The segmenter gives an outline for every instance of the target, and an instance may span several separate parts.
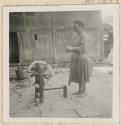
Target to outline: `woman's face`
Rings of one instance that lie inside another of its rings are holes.
[[[73,28],[75,33],[76,32],[78,34],[80,34],[82,31],[81,27],[80,27],[76,24],[74,24]]]

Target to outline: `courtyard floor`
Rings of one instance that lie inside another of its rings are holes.
[[[90,77],[90,81],[86,86],[86,94],[84,97],[73,95],[71,94],[78,90],[78,87],[76,83],[72,83],[70,87],[68,85],[68,98],[64,98],[63,95],[63,90],[57,90],[45,91],[44,94],[44,100],[43,104],[35,105],[34,94],[34,86],[29,86],[28,81],[25,80],[21,81],[16,80],[15,70],[12,70],[12,68],[10,68],[10,74],[13,79],[10,80],[10,117],[50,117],[71,118],[110,118],[112,115],[112,67],[110,66],[97,66],[93,68],[92,76]],[[46,84],[47,87],[51,87],[58,86],[63,84],[67,85],[69,74],[69,70],[64,68],[59,68],[57,69],[56,69],[54,77],[51,78]]]

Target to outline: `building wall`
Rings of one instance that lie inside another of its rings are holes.
[[[89,12],[84,11],[82,12],[61,12],[31,13],[11,13],[10,16],[10,32],[17,32],[19,45],[19,50],[20,58],[21,62],[31,61],[40,59],[45,60],[50,63],[56,63],[68,61],[70,60],[70,54],[66,53],[65,48],[68,44],[69,45],[74,42],[73,38],[72,37],[72,31],[73,21],[77,19],[78,20],[82,20],[85,24],[85,30],[87,33],[89,38],[88,47],[88,55],[90,58],[97,59],[102,59],[103,57],[103,46],[102,33],[103,33],[102,29],[102,25],[101,14],[99,11],[95,11]],[[37,36],[37,40],[35,39],[35,35]]]

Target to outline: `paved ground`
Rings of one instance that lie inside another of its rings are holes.
[[[87,92],[86,96],[82,97],[73,95],[71,94],[77,91],[78,87],[76,83],[72,83],[70,87],[68,87],[68,98],[64,98],[63,95],[63,90],[45,91],[44,96],[44,103],[37,106],[35,105],[34,96],[34,87],[32,86],[28,86],[28,85],[27,81],[21,81],[21,82],[14,79],[12,80],[11,78],[10,83],[10,116],[13,117],[57,117],[80,118],[78,117],[87,118],[110,118],[112,113],[112,75],[110,71],[112,70],[112,67],[100,66],[102,67],[94,67],[94,69],[89,83],[87,83]],[[69,74],[68,69],[57,69],[55,76],[45,85],[50,87],[57,86],[60,84],[67,84]],[[15,77],[15,73],[12,71],[9,73]]]

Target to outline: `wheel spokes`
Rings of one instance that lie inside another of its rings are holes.
[[[50,65],[49,65],[44,61],[39,60],[37,61],[32,62],[30,66],[29,67],[29,72],[28,70],[29,74],[29,78],[31,82],[31,77],[36,76],[37,76],[40,71],[41,73],[41,75],[46,79],[48,79],[54,75],[52,74],[54,74],[52,69]],[[42,71],[37,70],[39,69]],[[39,65],[40,68],[38,68]]]

